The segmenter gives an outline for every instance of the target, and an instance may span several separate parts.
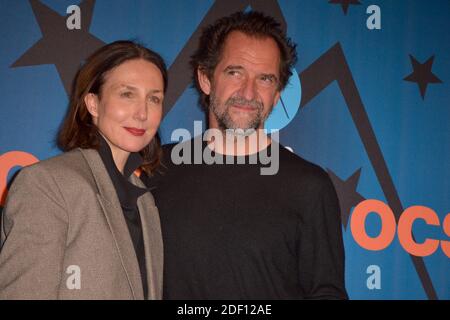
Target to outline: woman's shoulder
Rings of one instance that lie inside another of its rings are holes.
[[[21,170],[20,175],[27,176],[32,176],[38,179],[50,179],[56,181],[63,181],[65,180],[74,182],[81,181],[92,180],[92,174],[88,165],[80,149],[75,149],[44,160],[26,167]]]
[[[76,149],[42,160],[32,165],[23,168],[22,170],[25,171],[39,172],[44,171],[57,171],[62,169],[66,170],[77,166],[83,158],[80,149]]]

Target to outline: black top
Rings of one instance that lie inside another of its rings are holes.
[[[100,156],[105,166],[114,186],[123,212],[134,247],[138,262],[141,275],[144,294],[144,297],[147,298],[148,290],[144,245],[141,221],[137,203],[137,199],[149,190],[133,185],[128,179],[135,170],[142,164],[143,160],[139,153],[131,153],[125,165],[123,175],[117,168],[114,162],[111,150],[108,144],[103,137],[99,135],[100,146],[99,151]]]
[[[249,164],[249,157],[245,157],[245,164],[224,165],[190,164],[175,165],[169,159],[173,145],[165,145],[163,163],[166,169],[153,179],[141,178],[149,186],[157,186],[152,192],[160,213],[164,247],[164,299],[346,299],[347,295],[344,283],[344,252],[338,200],[331,180],[323,169],[303,159],[281,146],[279,150],[279,172],[274,175],[260,175],[260,164]]]

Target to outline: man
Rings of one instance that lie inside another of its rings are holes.
[[[295,48],[274,19],[257,12],[244,13],[240,12],[219,20],[204,30],[199,46],[191,61],[196,86],[200,94],[200,100],[207,112],[210,134],[180,144],[165,146],[162,174],[146,179],[148,186],[156,186],[153,192],[161,217],[164,248],[164,299],[347,299],[344,281],[344,254],[338,201],[333,185],[325,171],[292,153],[261,132],[265,121],[280,97],[280,92],[286,85],[296,60]],[[270,174],[261,174],[263,155],[275,156],[279,167]],[[227,161],[179,162],[180,159],[198,158],[199,152],[201,157],[209,154],[216,160],[226,156]],[[251,157],[256,155],[259,160],[252,163]]]

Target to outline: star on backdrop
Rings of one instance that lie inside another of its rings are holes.
[[[29,49],[17,60],[11,66],[12,68],[24,66],[30,66],[48,64],[54,64],[63,83],[66,93],[70,94],[73,79],[82,61],[89,55],[105,43],[89,33],[89,29],[91,21],[95,0],[85,0],[79,4],[81,15],[81,29],[69,30],[66,25],[67,16],[62,16],[44,4],[37,0],[29,0],[42,33],[42,38]]]
[[[346,180],[340,179],[335,173],[328,169],[327,171],[336,189],[336,191],[340,204],[342,224],[346,230],[348,223],[348,221],[351,209],[365,199],[361,194],[356,191],[358,184],[361,172],[361,168],[354,173]]]
[[[422,63],[418,62],[411,54],[409,55],[413,69],[412,73],[403,79],[403,80],[417,83],[419,87],[422,98],[424,100],[427,87],[430,83],[434,84],[443,82],[434,74],[433,74],[431,70],[434,59],[434,55],[429,58],[426,62]]]
[[[330,0],[329,3],[332,4],[340,4],[342,7],[344,14],[347,15],[347,12],[350,5],[361,5],[361,2],[357,0]]]

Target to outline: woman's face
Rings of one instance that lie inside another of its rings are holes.
[[[99,95],[90,93],[84,98],[88,110],[92,116],[93,122],[110,146],[114,159],[126,159],[130,152],[138,152],[150,143],[158,128],[162,117],[162,104],[164,96],[164,85],[161,73],[155,65],[143,59],[134,59],[125,62],[111,70],[107,74]]]

